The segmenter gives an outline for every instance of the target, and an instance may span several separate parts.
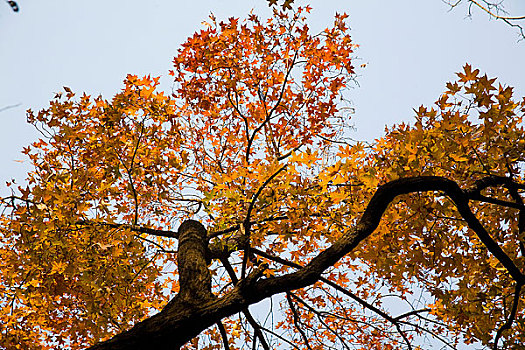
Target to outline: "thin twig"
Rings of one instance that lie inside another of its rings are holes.
[[[2,112],[9,109],[15,108],[23,104],[21,103],[17,103],[19,104],[5,106],[5,107],[0,108],[0,112]]]

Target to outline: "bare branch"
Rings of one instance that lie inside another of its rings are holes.
[[[499,15],[495,12],[490,10],[489,6],[485,6],[478,1],[474,0],[467,0],[470,2],[474,4],[492,17],[496,19],[501,19],[509,21],[521,20],[525,19],[525,16],[501,16]],[[485,1],[484,0],[485,3],[490,5],[491,4]],[[494,4],[495,8],[498,5]]]
[[[250,312],[248,308],[244,308],[242,312],[254,330],[255,337],[258,338],[264,350],[270,350],[270,348],[266,341],[263,334],[262,335],[261,327],[253,317]],[[225,268],[231,279],[233,284],[236,284],[238,281],[238,279],[233,268],[226,257],[220,260]]]
[[[410,343],[406,335],[402,330],[399,325],[399,319],[409,316],[410,313],[403,314],[395,318],[359,297],[353,293],[333,282],[323,277],[320,277],[319,280],[335,289],[349,297],[358,303],[365,308],[370,310],[382,317],[389,322],[393,324],[397,331],[403,338],[408,347],[411,348]],[[300,269],[304,267],[300,265],[262,251],[252,247],[252,252],[258,255],[273,261],[278,262],[286,266],[295,267],[293,268]]]
[[[252,198],[249,206],[247,212],[246,217],[242,225],[242,229],[244,229],[244,235],[249,238],[250,234],[250,217],[253,210],[256,202],[258,198],[262,192],[275,177],[280,173],[287,168],[288,164],[284,164],[267,179],[265,181],[258,189],[254,196]],[[250,245],[248,240],[246,250],[245,248],[241,274],[242,278],[246,277],[245,276],[247,263],[250,255]]]
[[[525,39],[525,33],[524,28],[521,21],[525,20],[525,16],[521,15],[517,16],[508,15],[503,6],[504,1],[494,1],[480,0],[482,1],[474,0],[465,0],[468,5],[468,17],[472,16],[472,8],[476,7],[483,11],[491,18],[496,20],[500,20],[504,22],[508,25],[512,27],[517,28],[519,32],[520,40]],[[463,3],[463,0],[443,0],[452,9],[456,8],[459,4]]]

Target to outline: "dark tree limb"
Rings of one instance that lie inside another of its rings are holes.
[[[515,200],[516,204],[521,206],[518,216],[518,236],[519,242],[518,242],[521,252],[522,256],[525,256],[525,208],[523,200],[519,192],[520,187],[514,182],[508,186],[511,197]]]
[[[510,314],[508,318],[504,324],[499,328],[496,334],[494,341],[493,350],[498,350],[498,343],[503,334],[504,331],[508,330],[512,327],[512,323],[514,322],[517,312],[518,305],[519,303],[522,284],[518,283],[515,288],[514,296]]]
[[[432,331],[429,329],[421,326],[417,324],[406,321],[400,320],[400,323],[407,324],[405,325],[411,326],[423,332],[427,333],[444,344],[446,346],[454,350],[458,350],[458,348],[453,344],[449,342],[437,333]]]
[[[230,349],[228,339],[227,333],[225,328],[222,322],[221,321],[217,321],[217,326],[221,335],[221,337],[223,341],[223,345],[225,350],[229,350]]]
[[[337,338],[338,338],[341,343],[344,347],[345,349],[350,350],[349,346],[347,345],[345,340],[323,320],[323,317],[320,311],[317,310],[310,305],[304,300],[296,295],[288,291],[287,296],[288,296],[292,297],[300,303],[307,309],[311,312],[315,314],[321,324]]]
[[[264,350],[270,350],[270,348],[266,340],[262,331],[262,328],[254,318],[251,314],[248,308],[245,309],[241,311],[243,312],[243,313],[246,318],[254,330],[255,338],[260,340],[259,341]]]
[[[498,205],[504,207],[512,208],[516,209],[521,210],[525,209],[525,206],[521,204],[521,205],[516,203],[489,197],[487,196],[482,195],[479,195],[471,197],[471,199],[476,200],[482,202]]]
[[[293,348],[297,350],[301,350],[300,348],[289,340],[280,335],[273,331],[264,327],[261,327],[261,329],[270,334],[281,340],[289,345]]]
[[[420,309],[414,310],[407,312],[395,317],[394,320],[398,321],[402,319],[406,318],[413,315],[419,315],[420,313],[424,313],[429,312],[432,310],[428,308],[423,308],[425,309]]]
[[[264,335],[261,330],[261,327],[253,317],[250,312],[248,308],[244,308],[242,312],[254,330],[255,338],[258,338],[264,350],[270,350],[270,348],[264,337]],[[227,259],[224,258],[220,260],[229,275],[231,279],[233,284],[238,284],[238,279],[233,268]]]
[[[288,164],[284,164],[267,179],[264,182],[258,189],[250,202],[246,215],[245,219],[240,227],[244,237],[246,235],[247,241],[244,250],[244,254],[241,271],[241,277],[244,278],[246,273],[247,264],[251,254],[250,249],[250,233],[251,229],[250,220],[251,215],[259,196],[266,187],[274,180],[277,175],[287,168]]]
[[[147,234],[150,235],[169,238],[178,238],[179,233],[174,231],[149,228],[137,225],[122,224],[116,223],[99,222],[95,221],[87,220],[82,220],[75,223],[76,225],[81,226],[101,226],[115,228],[127,229],[134,232]]]

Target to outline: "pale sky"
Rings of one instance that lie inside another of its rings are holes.
[[[19,0],[20,12],[14,14],[4,1],[0,1],[0,108],[17,104],[21,106],[0,112],[0,195],[6,195],[5,182],[15,177],[21,184],[29,167],[20,152],[22,148],[38,138],[37,132],[26,124],[25,110],[30,108],[36,111],[46,106],[55,93],[67,86],[76,92],[103,96],[109,99],[122,88],[122,80],[129,74],[163,76],[163,86],[169,91],[170,81],[167,73],[179,45],[195,31],[200,29],[211,11],[219,20],[232,16],[244,18],[252,9],[263,17],[269,14],[266,0],[196,0],[190,1],[156,0],[143,1],[131,0],[92,0],[88,1],[54,0]],[[354,41],[360,45],[356,66],[367,62],[367,67],[358,71],[358,84],[349,95],[356,110],[353,119],[357,128],[354,138],[370,140],[382,136],[385,125],[413,119],[412,109],[422,104],[429,105],[438,98],[446,82],[454,79],[454,74],[467,62],[492,77],[499,77],[501,82],[514,86],[519,96],[525,96],[525,41],[518,42],[517,32],[499,21],[489,20],[485,14],[475,10],[473,19],[467,19],[465,6],[451,12],[441,0],[360,1],[356,0],[296,0],[297,4],[313,6],[309,21],[311,28],[317,31],[331,24],[335,12],[348,12]],[[509,0],[516,14],[525,14],[525,0]]]

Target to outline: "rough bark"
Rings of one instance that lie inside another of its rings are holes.
[[[389,205],[397,196],[414,192],[431,191],[440,191],[447,195],[455,204],[460,214],[489,250],[505,267],[518,284],[524,284],[525,276],[513,262],[501,249],[473,214],[468,205],[469,195],[479,190],[464,191],[453,181],[440,177],[418,177],[392,181],[378,188],[357,225],[346,233],[330,247],[320,253],[306,265],[298,271],[277,277],[261,278],[265,266],[261,265],[257,270],[243,279],[239,280],[234,289],[220,298],[213,296],[210,290],[210,278],[206,263],[206,231],[201,224],[195,221],[188,221],[182,224],[179,230],[179,255],[180,293],[159,313],[139,323],[129,330],[90,348],[94,350],[109,349],[176,349],[225,317],[240,312],[248,306],[276,294],[308,286],[318,281],[324,271],[355,248],[376,229],[383,214]]]
[[[207,242],[207,232],[203,225],[197,221],[191,220],[187,220],[179,227],[179,247],[177,257],[179,269],[179,279],[180,291],[176,298],[166,307],[169,308],[177,303],[195,304],[207,301],[214,298],[211,292],[211,276],[207,266],[206,254]]]

